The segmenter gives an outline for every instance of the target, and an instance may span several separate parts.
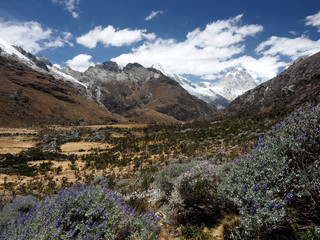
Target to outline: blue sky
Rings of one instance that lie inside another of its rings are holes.
[[[115,1],[96,0],[0,0],[0,37],[10,43],[22,46],[26,50],[36,55],[44,55],[53,63],[63,67],[68,65],[77,70],[84,71],[88,66],[110,60],[115,61],[121,66],[125,66],[128,62],[138,62],[148,68],[154,63],[159,63],[169,71],[189,76],[193,80],[216,80],[224,73],[238,66],[242,65],[264,79],[271,78],[291,62],[302,55],[308,55],[320,51],[320,0],[314,0],[276,0],[263,1],[259,0],[227,0],[223,1],[207,0],[119,0]]]

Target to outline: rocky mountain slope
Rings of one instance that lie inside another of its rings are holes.
[[[70,85],[47,74],[39,72],[18,61],[0,55],[0,111],[1,115],[0,122],[0,126],[22,127],[29,126],[39,126],[49,124],[71,125],[92,124],[102,124],[119,121],[121,117],[111,113],[105,108],[87,99],[79,94],[77,90]]]
[[[164,68],[158,63],[151,66],[160,71],[165,75],[176,81],[186,90],[191,94],[205,101],[214,107],[218,109],[222,109],[228,106],[228,104],[238,96],[260,84],[260,81],[257,76],[254,75],[244,68],[240,66],[227,73],[217,82],[204,82],[193,83],[188,79],[178,74],[172,73]]]
[[[119,114],[134,121],[151,123],[154,122],[168,122],[187,121],[201,119],[210,119],[216,115],[217,110],[205,102],[191,95],[185,90],[175,81],[162,74],[160,71],[152,68],[145,68],[137,63],[129,64],[121,70],[115,62],[105,62],[90,68],[83,73],[77,72],[67,67],[61,71],[77,79],[87,86],[88,97],[94,101],[103,105],[112,112]]]
[[[120,69],[116,63],[108,62],[91,67],[87,71],[83,73],[75,71],[68,67],[62,70],[55,67],[51,64],[49,60],[42,56],[36,57],[17,46],[12,46],[0,38],[0,52],[2,57],[3,64],[11,62],[13,75],[16,73],[16,67],[21,68],[26,72],[33,71],[35,75],[45,76],[44,79],[56,79],[66,86],[70,89],[74,88],[72,94],[78,94],[100,105],[106,107],[105,112],[121,121],[128,121],[144,123],[177,123],[181,121],[185,121],[201,119],[211,119],[216,113],[216,109],[199,99],[191,95],[186,91],[176,82],[165,76],[160,72],[154,69],[147,69],[138,64],[128,64],[124,69]],[[51,89],[51,85],[45,81],[41,81],[42,86]],[[71,92],[66,91],[65,94],[67,98]],[[30,80],[40,84],[36,79],[28,79]],[[1,71],[7,71],[9,76],[8,68]],[[27,85],[21,82],[20,86]],[[57,111],[57,115],[64,115],[64,113],[59,114]],[[19,81],[23,82],[22,77]]]
[[[274,78],[261,84],[253,89],[236,98],[225,110],[225,115],[232,115],[255,114],[265,112],[273,112],[291,107],[296,107],[308,103],[318,104],[320,101],[320,52],[310,57],[301,60],[295,63]]]

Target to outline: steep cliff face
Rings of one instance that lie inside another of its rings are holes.
[[[185,90],[175,81],[167,77],[157,70],[152,68],[145,68],[137,63],[129,64],[121,70],[115,62],[106,62],[90,68],[82,74],[69,69],[63,69],[64,72],[71,75],[87,86],[89,95],[88,97],[94,101],[105,106],[110,111],[121,115],[134,121],[141,121],[141,119],[147,119],[141,115],[148,115],[151,122],[162,122],[164,121],[156,118],[160,115],[162,120],[167,115],[167,121],[171,121],[174,119],[180,121],[187,121],[201,119],[209,119],[215,116],[216,110],[207,103],[191,95]],[[146,114],[150,111],[157,114]]]
[[[225,111],[225,115],[237,115],[253,113],[254,114],[262,112],[271,112],[277,110],[285,109],[289,107],[295,107],[307,103],[311,103],[316,104],[320,102],[320,52],[308,58],[301,60],[295,63],[274,78],[268,81],[263,83],[251,90],[238,97],[232,102],[230,104]]]

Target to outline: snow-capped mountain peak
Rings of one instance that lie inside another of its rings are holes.
[[[164,68],[161,64],[157,63],[151,66],[160,71],[165,75],[175,80],[186,90],[191,94],[209,103],[215,107],[219,109],[226,107],[228,104],[238,96],[260,84],[261,83],[258,77],[253,73],[248,70],[243,66],[239,66],[222,76],[219,81],[214,83],[206,82],[202,82],[194,83],[189,80],[181,75],[172,73]]]
[[[170,74],[171,73],[167,72],[168,71],[164,69],[160,63],[156,63],[154,64],[150,67],[156,69],[160,71],[165,75],[166,75],[166,76]]]
[[[261,82],[257,76],[242,66],[238,66],[238,67],[227,73],[223,76],[222,76],[218,82],[212,84],[211,87],[214,91],[220,94],[230,101],[234,100],[236,97],[253,88],[260,84]]]
[[[239,66],[222,76],[219,82],[226,82],[230,84],[234,83],[235,81],[239,83],[246,84],[252,84],[252,82],[254,82],[258,84],[260,84],[260,81],[258,77],[253,73],[248,70],[242,66]]]
[[[188,79],[178,74],[172,73],[169,71],[163,68],[161,64],[157,63],[152,65],[152,68],[154,68],[160,71],[165,75],[170,78],[176,81],[187,91],[192,95],[193,95],[207,102],[217,109],[221,109],[225,107],[229,104],[229,101],[219,94],[218,94],[210,89],[210,83],[204,82],[194,83],[192,82]]]

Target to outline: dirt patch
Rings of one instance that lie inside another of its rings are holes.
[[[107,143],[93,142],[69,142],[67,143],[62,145],[61,148],[62,153],[67,154],[75,154],[79,155],[88,154],[92,153],[92,151],[99,150],[97,151],[107,149],[111,147],[111,145]]]
[[[10,153],[15,154],[19,153],[24,150],[26,150],[30,148],[35,147],[37,142],[34,141],[33,137],[24,137],[17,136],[13,137],[0,137],[0,154]]]

